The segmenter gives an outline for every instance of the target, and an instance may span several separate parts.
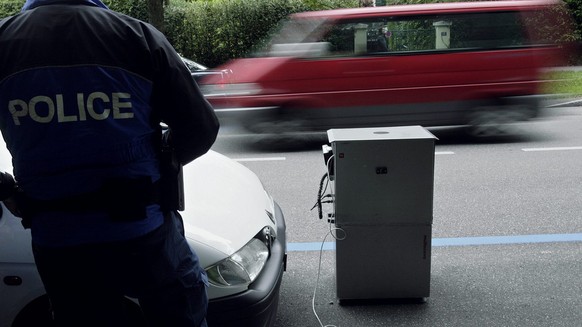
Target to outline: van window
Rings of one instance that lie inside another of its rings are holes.
[[[326,20],[322,18],[317,19],[298,19],[284,20],[275,28],[271,38],[260,42],[259,41],[258,50],[252,55],[257,57],[280,56],[305,56],[314,57],[326,55],[328,45],[324,42],[320,41],[324,24]]]
[[[409,52],[461,50],[492,49],[523,46],[527,44],[527,39],[524,33],[524,28],[516,12],[487,13],[401,17],[368,20],[364,19],[340,22],[331,28],[328,34],[322,40],[329,43],[330,55],[348,55],[387,52],[395,54]]]
[[[352,56],[356,54],[365,54],[371,52],[375,52],[384,50],[387,51],[385,47],[383,49],[379,43],[380,39],[381,30],[385,25],[385,20],[363,20],[343,21],[332,25],[328,28],[329,32],[323,37],[322,41],[329,43],[329,54],[332,56]]]
[[[399,52],[406,51],[449,50],[478,49],[482,50],[520,46],[524,45],[526,39],[517,13],[511,12],[497,12],[495,13],[461,14],[457,15],[445,15],[388,20],[386,24],[387,29],[386,36],[389,51]]]
[[[295,56],[312,58],[363,55],[404,55],[410,53],[416,54],[452,51],[464,51],[487,50],[514,48],[549,43],[553,34],[544,32],[544,28],[550,29],[549,18],[536,11],[522,13],[511,11],[505,12],[494,12],[382,17],[339,20],[335,21],[323,18],[307,18],[293,19],[286,21],[266,44],[261,52],[254,55],[263,56]],[[539,26],[533,30],[533,35],[527,35],[524,19],[530,21],[528,25]]]
[[[449,23],[450,33],[450,49],[476,48],[481,49],[492,49],[506,47],[512,47],[525,45],[527,39],[524,33],[524,28],[516,12],[500,12],[498,13],[489,13],[464,15],[444,17],[443,22]]]
[[[453,14],[397,17],[367,18],[335,21],[336,22],[319,19],[309,19],[291,20],[285,23],[278,33],[270,40],[263,55],[279,56],[304,54],[310,57],[348,56],[385,53],[390,54],[405,54],[411,52],[458,51],[479,50],[519,47],[529,45],[519,13],[515,12],[493,12],[487,13]]]
[[[299,19],[283,20],[281,24],[275,28],[275,32],[267,47],[271,46],[274,44],[287,44],[315,42],[320,37],[317,32],[325,21],[325,19],[321,18],[319,19]]]

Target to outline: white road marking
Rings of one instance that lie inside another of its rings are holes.
[[[233,158],[234,161],[241,162],[247,162],[266,161],[282,161],[287,159],[284,157],[265,157],[263,158]]]
[[[269,161],[282,161],[286,160],[286,157],[266,157],[262,158],[258,157],[256,158],[232,158],[232,160],[239,162],[250,162]],[[443,151],[441,152],[435,152],[435,155],[450,155],[455,154],[454,152],[450,151]]]
[[[582,150],[582,146],[577,146],[575,147],[557,147],[537,148],[524,148],[521,150],[527,152],[552,151],[559,151],[578,150]]]

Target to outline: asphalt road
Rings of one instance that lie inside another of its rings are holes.
[[[543,118],[519,125],[520,132],[517,136],[484,140],[468,138],[460,128],[429,129],[438,137],[435,160],[434,205],[430,296],[425,303],[385,301],[369,301],[340,305],[336,299],[334,239],[327,235],[330,227],[312,208],[315,203],[320,179],[326,171],[320,146],[328,141],[325,134],[303,135],[295,139],[273,142],[242,134],[235,128],[226,125],[213,149],[243,163],[257,174],[282,208],[286,216],[289,247],[288,267],[283,279],[277,327],[339,326],[582,326],[582,107],[570,104],[551,108]],[[372,257],[368,260],[381,261],[382,257]]]

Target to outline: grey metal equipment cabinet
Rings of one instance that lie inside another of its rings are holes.
[[[435,137],[421,126],[406,126],[402,127],[342,129],[328,129],[328,136],[333,152],[333,189],[336,233],[336,276],[337,296],[339,300],[378,299],[413,299],[426,300],[430,292],[430,276],[433,204]]]

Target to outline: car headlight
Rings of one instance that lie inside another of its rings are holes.
[[[200,85],[200,89],[204,96],[208,97],[227,96],[239,96],[254,95],[260,93],[262,89],[259,84],[253,83],[220,83],[218,84],[204,84]]]
[[[229,257],[214,265],[206,269],[209,280],[212,284],[219,286],[237,286],[252,283],[260,273],[268,260],[270,253],[270,248],[274,235],[270,227],[266,227],[259,233],[240,250]]]

